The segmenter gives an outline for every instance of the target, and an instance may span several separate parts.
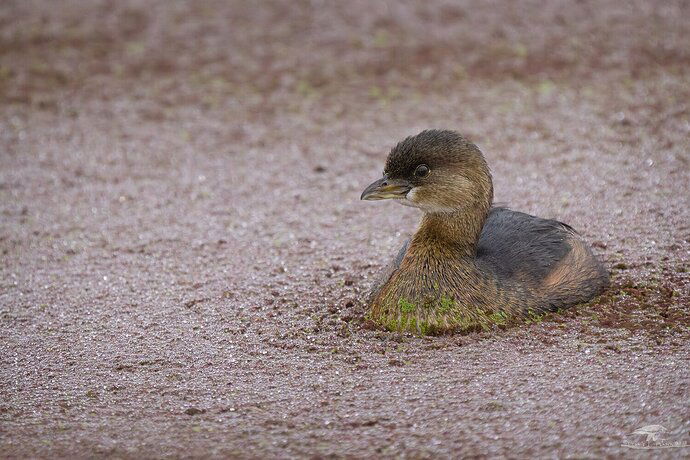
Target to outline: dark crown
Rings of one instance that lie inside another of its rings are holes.
[[[452,163],[460,162],[468,158],[468,156],[482,155],[477,147],[455,131],[430,129],[409,137],[398,143],[391,151],[388,156],[385,167],[385,173],[390,177],[402,177],[409,176],[419,164],[426,164],[432,169]]]

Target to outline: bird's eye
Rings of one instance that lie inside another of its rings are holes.
[[[414,172],[414,175],[418,177],[423,177],[427,176],[430,170],[428,166],[424,164],[418,165]]]

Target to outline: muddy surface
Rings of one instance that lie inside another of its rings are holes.
[[[471,2],[260,2],[225,2],[5,0],[0,7],[0,457],[342,457],[446,457],[469,456],[552,457],[688,456],[690,449],[632,450],[620,444],[645,440],[632,432],[643,425],[664,425],[664,439],[690,443],[690,198],[690,47],[690,5],[687,1]],[[365,321],[363,299],[372,279],[417,225],[417,211],[392,204],[359,202],[361,189],[380,174],[387,151],[398,139],[428,127],[456,128],[483,148],[495,177],[496,200],[527,212],[568,222],[581,232],[612,271],[613,287],[593,303],[514,328],[466,335],[422,338],[372,329]]]

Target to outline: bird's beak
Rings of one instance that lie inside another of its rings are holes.
[[[361,200],[373,200],[396,199],[404,199],[412,187],[409,182],[404,180],[392,180],[385,177],[369,185],[363,192],[361,196]]]

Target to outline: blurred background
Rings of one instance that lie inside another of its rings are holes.
[[[639,1],[619,5],[614,2],[465,2],[445,1],[359,2],[299,1],[293,2],[187,1],[44,1],[4,1],[2,7],[3,71],[4,95],[9,102],[31,102],[49,108],[56,102],[43,93],[59,90],[97,91],[106,97],[117,94],[115,83],[131,82],[130,93],[162,98],[164,102],[197,102],[205,106],[231,105],[232,97],[247,103],[261,97],[296,95],[318,99],[362,91],[374,99],[392,99],[452,88],[464,79],[501,80],[596,79],[596,74],[616,70],[622,84],[664,69],[680,71],[687,62],[687,4],[681,1],[661,2]],[[174,87],[180,95],[164,97]]]
[[[690,192],[690,2],[685,0],[421,1],[351,1],[3,0],[0,4],[0,358],[0,456],[195,455],[237,456],[250,444],[256,456],[308,455],[507,456],[622,456],[621,440],[638,427],[653,422],[688,431],[687,347],[690,322]],[[364,299],[372,279],[413,230],[419,216],[413,208],[358,201],[362,189],[380,175],[388,150],[400,139],[429,127],[456,129],[481,146],[493,171],[496,199],[516,209],[567,222],[580,231],[613,273],[614,287],[601,303],[554,324],[493,332],[491,337],[445,337],[428,341],[366,329]]]

